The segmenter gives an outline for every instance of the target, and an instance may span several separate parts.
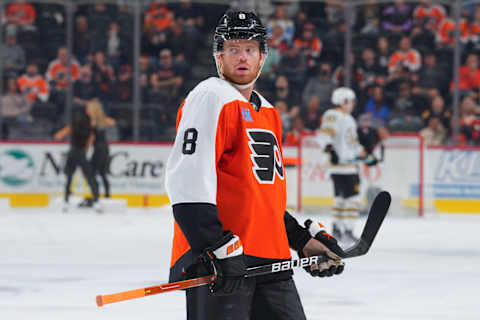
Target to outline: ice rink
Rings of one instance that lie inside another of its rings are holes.
[[[165,282],[168,274],[172,228],[172,219],[168,209],[133,210],[123,213],[107,213],[100,215],[87,211],[64,214],[58,211],[39,209],[1,210],[0,217],[0,319],[4,320],[143,319],[185,319],[184,293],[174,292],[113,304],[98,308],[95,303],[95,295],[144,287]],[[424,218],[388,217],[368,255],[346,261],[346,269],[343,275],[329,279],[312,278],[301,269],[296,272],[295,278],[308,319],[439,319],[480,319],[480,216],[431,214]]]

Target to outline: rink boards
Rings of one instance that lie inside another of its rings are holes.
[[[398,148],[386,150],[385,161],[375,168],[368,170],[362,167],[362,192],[369,186],[376,186],[390,191],[405,208],[417,206],[421,188],[425,205],[440,212],[455,212],[480,213],[480,148],[429,148],[424,150],[423,161],[423,173],[419,172],[419,155],[413,150]],[[65,177],[63,173],[68,147],[67,143],[39,142],[22,142],[0,142],[0,198],[8,199],[11,207],[38,206],[48,206],[54,198],[61,196],[64,189]],[[168,203],[164,185],[165,167],[171,147],[169,143],[142,144],[122,143],[115,143],[110,146],[111,158],[109,172],[113,199],[125,199],[128,207],[159,207]],[[326,167],[327,159],[323,153],[307,155],[304,150],[301,172],[299,166],[287,166],[287,175],[288,203],[290,207],[298,207],[299,202],[326,207],[332,203],[332,188]],[[81,197],[87,195],[89,190],[79,170],[75,175],[72,187],[73,194]],[[298,158],[300,150],[296,147],[284,146],[284,158]]]

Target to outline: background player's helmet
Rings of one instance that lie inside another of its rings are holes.
[[[261,21],[253,12],[243,11],[231,11],[224,14],[217,25],[214,35],[213,48],[214,56],[223,50],[224,41],[234,39],[241,39],[255,40],[259,41],[261,53],[267,54],[268,50],[266,33],[266,30]]]
[[[349,88],[345,87],[340,87],[336,89],[333,92],[331,99],[332,104],[336,106],[343,106],[347,103],[356,101],[356,96],[353,90]]]
[[[260,51],[266,55],[268,54],[267,35],[266,29],[259,18],[252,12],[245,11],[231,11],[224,14],[217,25],[215,29],[213,45],[213,53],[214,57],[222,53],[224,43],[226,40],[237,39],[257,40],[259,43]],[[240,84],[232,83],[237,89],[245,89],[253,85],[260,75],[263,66],[263,62],[257,74],[257,75],[253,81],[247,84]],[[220,78],[225,79],[220,70],[217,59],[215,58],[217,72]],[[264,63],[266,58],[265,56]]]

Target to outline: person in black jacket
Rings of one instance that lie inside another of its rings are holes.
[[[98,173],[102,180],[105,192],[105,198],[110,198],[110,184],[107,176],[109,164],[109,147],[105,132],[106,128],[115,125],[115,120],[106,116],[104,112],[101,104],[98,99],[94,99],[87,103],[86,111],[90,118],[94,135],[93,144],[93,154],[90,160],[90,164],[92,168],[94,178]]]
[[[80,167],[93,195],[92,205],[97,209],[98,205],[98,185],[94,178],[92,170],[86,156],[86,152],[93,136],[92,135],[92,127],[90,118],[83,109],[78,109],[73,112],[71,124],[68,125],[55,134],[55,140],[61,140],[70,134],[70,149],[68,153],[64,171],[66,175],[65,193],[64,198],[65,204],[64,211],[68,210],[68,203],[71,192],[70,188],[73,176],[77,167],[80,166]]]

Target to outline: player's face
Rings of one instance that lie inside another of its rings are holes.
[[[255,78],[264,60],[264,54],[260,52],[259,44],[257,40],[236,39],[234,40],[228,40],[224,42],[223,52],[219,55],[217,57],[220,69],[224,77],[231,82],[242,85],[252,82]]]

